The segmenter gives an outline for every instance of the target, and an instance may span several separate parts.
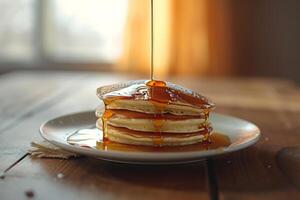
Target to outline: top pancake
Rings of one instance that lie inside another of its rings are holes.
[[[176,115],[202,115],[209,112],[210,110],[214,108],[214,104],[205,97],[190,90],[168,82],[156,81],[152,81],[155,83],[150,86],[148,81],[144,80],[138,81],[132,81],[124,83],[101,87],[97,89],[97,93],[98,97],[102,99],[105,104],[107,109],[120,109],[146,113],[152,114],[161,113],[170,113]]]

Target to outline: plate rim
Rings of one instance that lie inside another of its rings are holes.
[[[56,146],[57,146],[68,151],[74,152],[81,155],[85,155],[99,158],[105,160],[116,162],[129,163],[141,164],[145,163],[154,162],[160,164],[165,162],[168,164],[173,162],[177,163],[181,163],[194,162],[205,159],[209,157],[216,156],[244,149],[249,147],[255,144],[259,140],[261,136],[261,132],[257,125],[249,121],[236,117],[229,115],[217,113],[212,113],[212,115],[229,118],[236,120],[242,121],[252,125],[256,129],[254,135],[251,139],[246,141],[241,144],[210,150],[200,151],[176,152],[125,152],[114,150],[107,151],[76,146],[56,141],[48,137],[45,131],[43,130],[47,124],[59,119],[68,117],[76,115],[81,115],[96,112],[92,110],[87,110],[85,111],[75,112],[55,117],[42,123],[39,129],[39,132],[42,138]]]

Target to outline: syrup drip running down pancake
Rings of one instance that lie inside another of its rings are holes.
[[[168,82],[158,81],[149,81],[142,80],[138,81],[134,81],[97,88],[97,94],[103,101],[105,105],[105,110],[96,110],[96,116],[100,118],[97,122],[97,126],[104,131],[104,141],[112,141],[127,144],[155,146],[174,146],[191,144],[203,141],[207,139],[212,129],[208,120],[210,111],[214,108],[214,104],[201,95],[187,89]]]

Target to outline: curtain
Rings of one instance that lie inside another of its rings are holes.
[[[159,79],[169,75],[221,75],[233,73],[232,65],[230,29],[230,16],[225,4],[221,1],[195,0],[154,0],[154,77]],[[120,61],[117,66],[117,70],[138,73],[149,74],[150,68],[150,0],[129,0],[128,17],[124,35],[124,40],[122,55]]]

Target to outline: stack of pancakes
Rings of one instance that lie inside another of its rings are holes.
[[[214,107],[214,104],[204,97],[188,89],[167,82],[157,81],[149,81],[141,80],[97,88],[97,94],[104,102],[105,106],[105,110],[97,110],[96,115],[99,119],[97,121],[97,127],[103,130],[105,140],[126,144],[153,146],[175,146],[193,144],[207,140],[212,129],[208,121],[209,113]]]

